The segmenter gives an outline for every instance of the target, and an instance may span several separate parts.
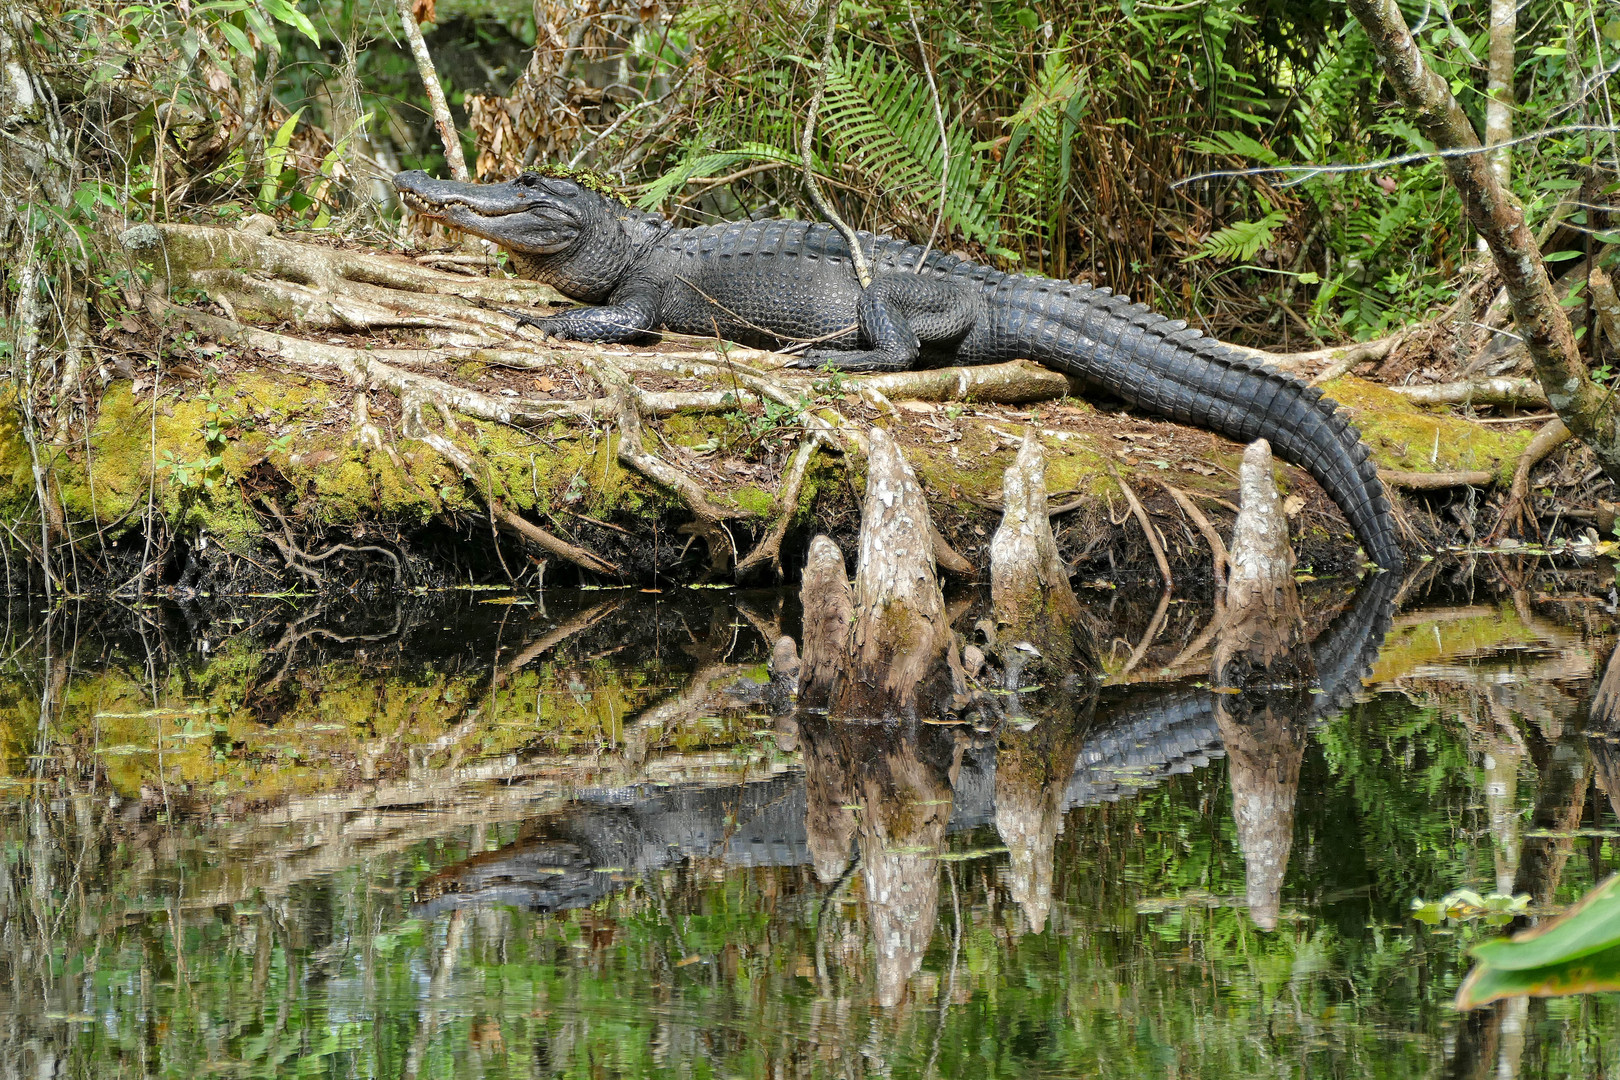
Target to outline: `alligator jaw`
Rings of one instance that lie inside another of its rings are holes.
[[[418,170],[399,173],[392,180],[405,206],[416,213],[521,253],[552,254],[569,246],[579,234],[579,225],[554,186],[525,177],[501,184],[466,184],[435,179]]]

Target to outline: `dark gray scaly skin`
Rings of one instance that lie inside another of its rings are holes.
[[[630,209],[571,181],[528,174],[503,184],[479,185],[440,181],[415,170],[397,175],[393,183],[412,210],[496,243],[508,252],[515,270],[589,306],[549,316],[519,315],[521,321],[555,337],[589,341],[635,342],[659,328],[767,348],[813,343],[800,362],[858,371],[902,371],[924,355],[965,364],[986,364],[1026,358],[1079,378],[1147,412],[1211,430],[1241,443],[1266,437],[1278,455],[1310,472],[1344,512],[1368,556],[1386,570],[1404,566],[1388,501],[1360,434],[1321,392],[1104,288],[1002,272],[899,240],[859,233],[875,272],[871,287],[859,288],[843,237],[829,225],[777,219],[678,229],[661,217]]]

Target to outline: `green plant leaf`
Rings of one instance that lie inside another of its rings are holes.
[[[1475,945],[1470,952],[1480,963],[1504,970],[1524,970],[1567,962],[1620,944],[1620,874],[1605,880],[1569,911],[1529,931],[1510,938],[1498,938]]]
[[[1546,997],[1616,990],[1620,988],[1620,947],[1613,947],[1569,962],[1527,969],[1506,969],[1483,963],[1477,966],[1460,987],[1454,1003],[1459,1010],[1468,1010],[1502,998],[1524,995]]]

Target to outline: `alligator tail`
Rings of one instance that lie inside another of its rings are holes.
[[[1001,296],[1011,317],[1007,330],[1025,341],[1032,359],[1062,368],[1147,411],[1181,422],[1209,429],[1242,443],[1266,437],[1279,457],[1308,470],[1344,512],[1369,558],[1385,569],[1398,570],[1405,566],[1389,502],[1365,444],[1345,413],[1318,390],[1227,347],[1178,320],[1170,320],[1105,289],[1088,289],[1028,278],[1008,278]]]

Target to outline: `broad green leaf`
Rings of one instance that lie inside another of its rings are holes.
[[[1455,1003],[1456,1009],[1467,1010],[1503,998],[1523,995],[1546,997],[1616,990],[1620,988],[1620,947],[1613,947],[1568,962],[1526,969],[1509,969],[1483,963],[1477,966],[1460,987]]]
[[[1620,944],[1620,874],[1605,880],[1568,912],[1529,931],[1510,938],[1498,938],[1475,945],[1470,951],[1477,960],[1498,969],[1518,971],[1564,963]]]
[[[318,32],[309,19],[289,0],[262,0],[264,9],[272,18],[289,26],[305,34],[314,44],[319,45],[320,41]]]

